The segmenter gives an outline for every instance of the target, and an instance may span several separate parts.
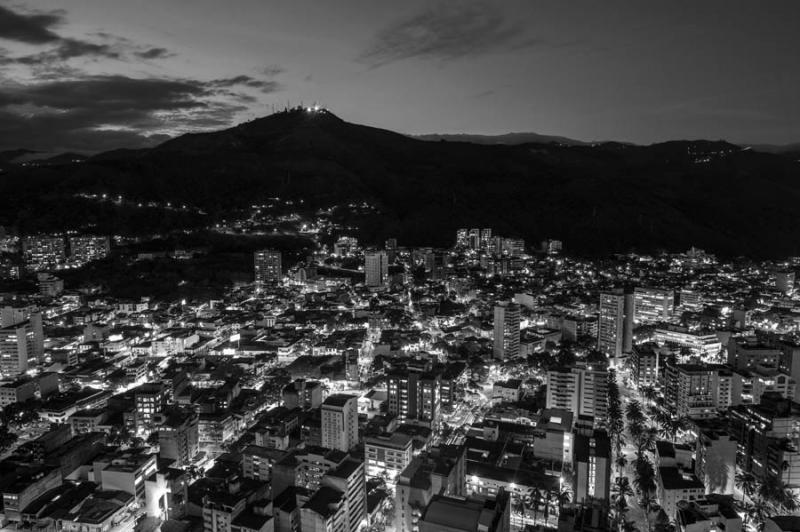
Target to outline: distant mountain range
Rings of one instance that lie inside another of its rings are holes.
[[[430,141],[439,141],[464,142],[478,144],[505,144],[509,145],[533,143],[541,143],[546,144],[553,143],[570,146],[580,146],[593,144],[559,136],[544,135],[530,132],[522,132],[520,133],[511,133],[496,135],[460,134],[430,134],[418,135],[414,138]]]
[[[763,152],[720,141],[675,141],[643,146],[612,142],[588,145],[548,136],[532,142],[508,143],[442,138],[434,142],[344,121],[329,112],[294,110],[251,121],[223,131],[183,135],[150,149],[108,151],[75,163],[72,155],[26,164],[0,163],[0,224],[16,225],[24,232],[89,226],[97,231],[133,232],[208,223],[209,218],[150,213],[145,218],[112,206],[100,207],[74,198],[81,192],[119,194],[138,200],[183,202],[202,209],[212,219],[270,196],[301,200],[308,209],[363,200],[376,205],[381,215],[356,220],[357,234],[368,244],[395,236],[402,245],[451,245],[458,227],[492,227],[497,234],[523,237],[531,244],[545,238],[562,238],[567,251],[593,255],[627,251],[684,250],[693,245],[727,256],[781,257],[800,253],[800,165],[794,156]]]

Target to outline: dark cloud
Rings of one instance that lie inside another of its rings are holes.
[[[216,128],[230,125],[236,114],[247,109],[242,104],[229,98],[219,98],[219,90],[214,82],[180,79],[132,78],[124,76],[87,76],[77,79],[50,81],[41,83],[0,87],[0,147],[32,146],[36,149],[93,152],[120,147],[138,147],[151,144],[162,137],[152,134],[166,129],[177,131]]]
[[[12,11],[6,7],[0,6],[0,38],[32,44],[46,44],[60,40],[60,37],[50,29],[62,21],[62,16],[53,13],[41,14],[23,14]]]
[[[245,87],[257,89],[265,93],[271,93],[280,90],[281,86],[277,81],[257,79],[246,75],[240,75],[234,77],[217,79],[210,82],[212,86],[220,88],[241,87]]]
[[[133,54],[142,59],[150,60],[155,59],[162,59],[174,56],[175,54],[165,48],[159,47],[154,47],[146,50],[136,52]]]
[[[498,5],[485,2],[460,2],[433,6],[421,13],[391,25],[379,31],[368,48],[361,53],[357,60],[372,67],[376,67],[400,60],[416,57],[431,59],[449,60],[499,51],[523,48],[539,44],[538,40],[525,36],[525,26],[508,21]]]
[[[175,54],[164,48],[141,46],[127,39],[104,32],[97,32],[92,35],[103,42],[98,42],[64,37],[55,32],[51,28],[64,20],[60,13],[36,14],[27,15],[14,12],[7,8],[0,7],[0,38],[38,45],[51,45],[47,50],[31,54],[11,58],[6,52],[0,63],[5,64],[14,63],[39,67],[54,65],[75,58],[101,58],[117,60],[126,60],[133,57],[148,60],[170,57]]]
[[[115,59],[122,59],[124,53],[115,45],[93,43],[74,39],[61,39],[56,47],[50,50],[31,55],[15,58],[14,62],[21,64],[36,66],[62,62],[73,58],[84,57],[89,57]]]

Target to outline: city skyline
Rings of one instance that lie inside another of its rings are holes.
[[[767,8],[744,2],[717,2],[662,4],[577,2],[557,7],[543,2],[409,2],[400,7],[385,2],[301,3],[238,2],[232,10],[214,2],[164,2],[155,9],[140,10],[135,3],[83,1],[64,4],[43,0],[0,6],[1,147],[94,152],[115,148],[151,145],[176,134],[227,127],[289,105],[320,103],[348,120],[411,134],[442,133],[498,134],[529,131],[590,141],[614,140],[647,143],[676,139],[722,139],[745,144],[787,144],[800,142],[800,111],[794,93],[800,82],[793,60],[799,38],[792,23],[800,13],[795,2],[771,2]]]

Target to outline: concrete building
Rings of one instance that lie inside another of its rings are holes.
[[[608,408],[608,371],[603,367],[579,365],[575,367],[549,370],[547,374],[546,408],[567,410],[577,414],[592,417],[596,426],[604,426]]]
[[[727,532],[742,532],[742,520],[734,504],[733,498],[716,495],[707,495],[706,497],[692,502],[679,503],[677,513],[675,517],[676,530],[680,532],[714,532],[723,530]]]
[[[490,498],[475,496],[465,497],[455,497],[443,495],[434,495],[429,503],[422,513],[418,523],[419,532],[508,532],[510,528],[511,503],[509,494],[501,489],[494,498]]]
[[[611,471],[611,445],[610,440],[606,432],[597,430],[592,435],[576,434],[574,438],[573,464],[574,484],[574,501],[580,503],[586,503],[594,501],[610,501]]]
[[[604,292],[600,294],[598,309],[598,335],[597,342],[598,350],[610,357],[618,359],[632,351],[632,337],[635,309],[634,294],[623,290],[616,290],[611,292]]]
[[[316,381],[308,381],[304,379],[297,379],[285,387],[282,392],[282,399],[285,407],[289,409],[298,408],[305,410],[313,410],[318,408],[322,405],[323,395],[323,390],[321,384]]]
[[[665,289],[649,287],[638,287],[634,289],[634,308],[635,306],[634,321],[637,324],[645,324],[656,323],[671,320],[674,306],[674,291],[669,289]]]
[[[108,236],[74,236],[69,238],[70,256],[70,261],[77,265],[82,265],[92,261],[103,259],[110,253],[110,240]]]
[[[365,284],[369,287],[378,287],[385,286],[388,282],[388,254],[383,251],[365,252]]]
[[[395,509],[394,524],[396,532],[413,532],[418,529],[416,524],[434,495],[462,496],[466,493],[465,470],[465,448],[456,446],[443,446],[432,449],[430,453],[415,457],[397,478],[395,493]]]
[[[390,370],[387,374],[387,393],[388,413],[397,416],[399,423],[414,422],[430,427],[434,427],[438,425],[441,413],[441,399],[440,392],[441,376],[438,372],[399,370]]]
[[[0,328],[0,373],[6,378],[15,378],[29,369],[29,361],[35,357],[35,335],[33,326],[30,321],[25,321],[6,327]]]
[[[396,478],[410,463],[413,453],[413,438],[400,432],[394,432],[389,434],[365,437],[364,442],[365,452],[366,474],[368,478],[378,478],[386,475],[390,482],[394,482]]]
[[[675,405],[677,415],[695,418],[711,418],[717,416],[718,405],[715,394],[715,384],[717,372],[717,368],[709,365],[695,364],[675,364],[667,363],[665,371],[665,394],[668,404]]]
[[[500,303],[494,307],[494,333],[493,356],[496,359],[504,360],[508,358],[513,358],[519,355],[520,349],[520,307],[515,303]]]
[[[188,467],[194,460],[199,450],[198,415],[193,412],[177,411],[172,411],[166,414],[162,413],[154,415],[154,423],[158,426],[159,454],[160,458],[173,461],[172,466],[177,468]]]
[[[271,249],[256,251],[254,254],[254,276],[257,289],[268,284],[280,282],[282,278],[282,256],[280,251]]]
[[[794,271],[786,270],[776,270],[773,274],[776,289],[785,294],[791,293],[794,289],[796,275]]]
[[[35,381],[29,380],[17,380],[10,382],[6,382],[0,385],[0,407],[4,407],[10,404],[26,401],[34,397],[36,389]]]
[[[335,394],[328,397],[323,403],[321,409],[321,430],[322,446],[328,448],[347,452],[359,443],[358,426],[358,404],[356,396],[341,394]]]
[[[25,237],[22,241],[22,250],[23,258],[28,269],[35,271],[53,269],[57,269],[64,266],[66,259],[66,247],[64,237],[46,236],[31,236]]]
[[[34,339],[33,354],[37,357],[41,357],[44,351],[44,338],[42,317],[42,313],[36,305],[22,304],[11,304],[0,307],[0,328],[5,328],[29,321],[34,333]]]
[[[657,345],[653,343],[634,346],[631,357],[632,377],[638,388],[649,387],[653,387],[658,384],[659,372],[659,349]]]
[[[751,370],[759,366],[778,368],[783,357],[783,352],[779,347],[765,344],[760,342],[754,337],[731,337],[727,346],[727,363],[737,370]]]
[[[685,469],[677,467],[658,467],[656,471],[656,493],[659,504],[668,516],[675,516],[678,509],[678,504],[683,501],[692,502],[705,498],[705,488],[702,482],[691,472]]]
[[[704,485],[707,494],[712,493],[731,496],[734,492],[734,481],[736,470],[737,443],[727,432],[727,427],[700,427],[695,449],[695,474]]]

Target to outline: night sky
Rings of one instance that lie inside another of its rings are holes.
[[[319,102],[344,119],[412,134],[459,132],[493,134],[528,131],[587,140],[617,140],[644,143],[687,138],[727,139],[736,143],[800,143],[800,1],[561,1],[435,2],[364,0],[306,1],[222,0],[34,0],[0,3],[0,149],[19,148],[86,152],[150,145],[185,131],[217,129],[270,113],[273,106]]]

